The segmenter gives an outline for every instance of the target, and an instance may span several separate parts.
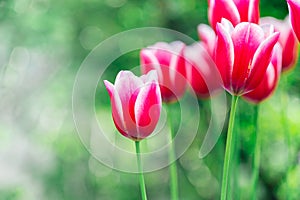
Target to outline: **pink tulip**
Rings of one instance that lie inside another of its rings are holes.
[[[216,68],[215,64],[209,54],[205,47],[204,43],[200,42],[201,43],[195,43],[185,48],[185,53],[184,55],[187,61],[186,63],[187,75],[187,79],[196,95],[200,98],[205,98],[209,97],[218,91],[221,87],[221,82],[216,75],[218,72]]]
[[[253,103],[257,104],[268,98],[275,90],[277,86],[279,79],[281,71],[282,55],[282,49],[280,45],[276,44],[274,48],[271,60],[271,62],[268,67],[264,77],[262,81],[258,87],[257,87],[252,91],[242,96],[245,98],[245,99]]]
[[[158,73],[158,78],[160,86],[162,98],[164,102],[170,102],[178,100],[185,92],[186,84],[185,76],[186,74],[185,64],[185,60],[183,56],[183,52],[185,45],[184,43],[177,41],[169,44],[162,42],[157,43],[142,50],[140,54],[141,63],[141,67],[142,73],[146,73],[151,70],[155,69]]]
[[[259,19],[259,0],[209,0],[208,15],[209,21],[211,25],[214,30],[216,29],[216,24],[221,21],[222,18],[225,18],[231,22],[234,26],[241,22],[247,22],[258,23]]]
[[[299,21],[300,17],[300,0],[287,0],[287,2],[289,6],[289,10],[291,23],[294,31],[298,39],[299,42],[300,40],[300,25]]]
[[[199,24],[197,28],[199,38],[202,42],[203,47],[205,48],[211,57],[213,57],[215,44],[216,36],[216,35],[213,29],[209,26],[205,24]]]
[[[274,30],[273,26],[261,27],[255,24],[248,22],[243,22],[234,27],[232,25],[228,20],[222,18],[222,23],[217,23],[217,40],[215,50],[215,62],[219,70],[224,83],[224,88],[232,94],[239,96],[249,92],[257,87],[263,79],[270,61],[274,45],[277,43],[279,36],[278,32],[274,33],[273,30]]]
[[[297,59],[298,53],[298,44],[296,36],[295,36],[289,21],[289,16],[288,18],[287,16],[285,20],[279,20],[275,18],[271,17],[265,17],[260,19],[260,24],[270,24],[274,25],[275,31],[281,32],[280,33],[279,42],[282,47],[282,70],[285,71],[292,69],[295,65]]]
[[[126,137],[137,141],[145,138],[151,134],[154,130],[158,122],[161,110],[161,97],[156,71],[151,71],[147,74],[140,77],[135,76],[132,72],[128,71],[122,71],[118,73],[115,81],[115,85],[105,80],[104,83],[108,92],[110,96],[112,108],[112,116],[116,127],[120,133]]]

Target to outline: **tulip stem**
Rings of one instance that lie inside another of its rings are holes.
[[[289,90],[288,89],[287,84],[288,86],[288,80],[286,75],[282,77],[282,84],[283,86],[281,92],[281,121],[283,128],[285,140],[288,150],[287,155],[288,161],[287,165],[288,165],[287,169],[286,176],[285,180],[287,184],[287,190],[288,192],[291,187],[289,183],[288,176],[293,166],[293,160],[292,141],[290,135],[288,117],[287,119],[288,100],[288,94],[285,92]],[[286,199],[288,200],[292,199],[290,198],[290,194],[291,193],[287,192],[286,195]]]
[[[178,200],[178,183],[177,170],[176,155],[175,148],[175,144],[173,141],[174,137],[175,139],[174,125],[172,122],[172,112],[171,114],[172,106],[170,105],[168,105],[168,116],[170,127],[170,133],[171,139],[170,143],[171,145],[169,155],[169,159],[171,163],[170,166],[170,185],[171,199],[174,200]]]
[[[227,136],[225,152],[224,164],[223,169],[222,183],[221,194],[221,200],[226,200],[227,198],[227,193],[229,181],[229,171],[230,173],[232,155],[234,148],[234,144],[232,144],[234,141],[234,132],[233,132],[235,116],[238,99],[240,97],[232,95],[231,109],[230,113],[229,122]]]
[[[139,174],[139,178],[140,188],[141,192],[142,200],[147,200],[146,190],[144,177],[143,172],[141,159],[140,150],[140,141],[135,141],[136,152],[137,158],[138,170]]]
[[[253,164],[252,183],[252,198],[253,200],[257,199],[257,187],[259,175],[260,160],[261,148],[261,134],[259,134],[259,119],[258,121],[259,115],[259,105],[255,105],[254,110],[254,117],[255,129],[254,136],[255,140],[254,147]]]

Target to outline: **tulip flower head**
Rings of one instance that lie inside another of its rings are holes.
[[[234,95],[240,96],[253,90],[259,85],[265,75],[266,71],[271,59],[273,49],[279,38],[279,33],[274,31],[274,27],[270,25],[262,27],[250,22],[243,22],[234,27],[228,20],[222,18],[222,22],[217,24],[217,38],[214,59],[222,78],[224,84],[224,88],[229,92]]]
[[[257,104],[263,101],[269,97],[275,90],[278,84],[279,79],[281,71],[282,55],[282,49],[280,45],[276,44],[274,48],[271,60],[264,77],[262,81],[258,87],[257,87],[252,91],[242,96],[245,98],[245,99],[253,103]]]
[[[126,137],[137,141],[145,138],[151,134],[154,130],[158,122],[160,116],[161,108],[161,96],[158,82],[157,78],[157,74],[154,70],[140,77],[135,76],[132,72],[128,71],[123,71],[119,72],[116,78],[114,85],[108,81],[105,80],[104,83],[108,92],[110,96],[112,109],[112,115],[114,123],[119,132]]]
[[[300,40],[300,25],[299,21],[300,17],[300,0],[287,0],[288,6],[289,6],[290,20],[294,31],[298,39],[299,42]]]
[[[185,48],[185,53],[184,55],[187,61],[186,64],[187,75],[187,79],[198,98],[207,98],[217,92],[221,87],[221,79],[216,76],[218,73],[215,64],[209,54],[205,47],[205,44],[201,42],[195,43]]]
[[[258,23],[259,21],[259,0],[209,0],[208,14],[208,18],[211,25],[214,30],[216,30],[216,26],[219,21],[220,23],[222,18],[225,18],[231,22],[234,26],[241,22],[247,22]]]
[[[283,20],[279,20],[275,18],[271,17],[265,17],[260,19],[260,24],[270,24],[274,25],[275,31],[277,31],[280,33],[279,42],[282,48],[282,71],[287,71],[293,68],[295,65],[298,55],[298,44],[297,39],[293,31],[289,21],[289,16],[288,16]]]
[[[173,102],[177,100],[184,94],[186,86],[186,82],[185,77],[186,76],[185,61],[183,54],[185,44],[181,42],[177,41],[169,44],[162,42],[157,43],[144,49],[140,53],[141,67],[142,73],[146,73],[154,69],[158,72],[158,78],[160,86],[162,98],[163,102]]]

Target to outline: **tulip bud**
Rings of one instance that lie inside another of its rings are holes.
[[[162,105],[161,104],[161,96],[158,82],[157,78],[157,74],[154,70],[140,77],[135,76],[132,72],[128,71],[123,71],[119,72],[116,78],[114,85],[108,81],[105,80],[104,83],[108,92],[110,96],[112,109],[112,115],[114,123],[119,132],[126,137],[137,141],[145,138],[151,134],[154,130],[158,122],[160,115]]]
[[[185,60],[183,56],[183,52],[185,45],[184,43],[177,41],[169,44],[162,42],[157,43],[144,49],[140,53],[141,67],[142,73],[146,73],[151,70],[155,69],[158,73],[158,78],[160,86],[162,98],[163,102],[172,102],[177,100],[184,94],[186,86],[186,82],[185,78],[186,74],[185,64]]]

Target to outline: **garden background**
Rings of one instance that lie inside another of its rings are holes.
[[[113,170],[105,166],[92,157],[81,142],[75,128],[72,113],[72,91],[76,73],[84,59],[97,44],[115,34],[127,30],[140,27],[164,27],[179,31],[198,41],[196,25],[207,22],[207,0],[164,0],[149,0],[145,1],[133,0],[68,0],[64,1],[52,0],[0,0],[0,7],[0,199],[7,200],[40,199],[71,200],[94,199],[140,199],[138,180],[136,175]],[[259,132],[262,136],[262,146],[260,176],[258,191],[260,199],[284,199],[288,193],[293,199],[300,199],[300,68],[298,60],[296,68],[284,74],[274,95],[261,105]],[[200,122],[199,133],[191,146],[179,160],[179,190],[181,199],[219,199],[226,131],[222,135],[212,152],[203,160],[198,158],[199,147],[202,141],[201,129],[205,129],[206,124]],[[239,168],[234,169],[236,177],[231,190],[235,199],[249,199],[250,193],[252,156],[253,154],[254,106],[241,100],[237,113],[238,124],[234,130],[239,132],[239,138],[237,159],[240,164]],[[157,171],[145,174],[147,191],[149,199],[169,199],[169,178],[168,167]],[[112,82],[119,70],[139,66],[139,52],[135,51],[116,60],[104,75]],[[284,19],[288,12],[286,1],[280,0],[261,0],[260,4],[261,16],[271,16]],[[100,82],[96,96],[96,112],[110,112],[109,96],[100,95],[106,90]],[[292,152],[293,166],[289,166],[287,154],[289,148]],[[202,100],[200,109],[209,111],[209,103]]]

